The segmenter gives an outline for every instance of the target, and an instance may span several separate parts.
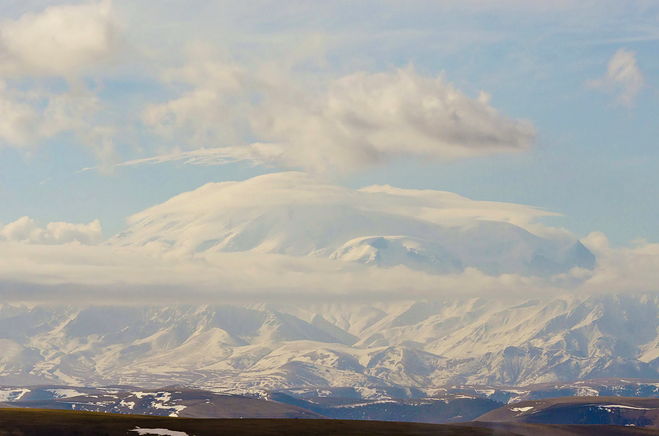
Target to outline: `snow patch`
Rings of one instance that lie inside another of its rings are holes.
[[[73,389],[46,389],[46,391],[53,393],[54,398],[59,398],[57,399],[65,398],[69,398],[87,395]]]
[[[336,409],[356,408],[365,407],[378,404],[394,404],[398,402],[391,400],[381,400],[379,401],[375,401],[364,403],[358,403],[339,405],[332,407]]]
[[[124,401],[126,400],[121,400],[121,402],[119,404],[120,406],[129,408],[130,410],[134,409],[135,403],[136,402]]]
[[[187,407],[188,406],[180,405],[166,405],[159,403],[154,403],[152,406],[157,409],[166,410],[168,410],[172,412],[168,415],[171,417],[178,417],[180,412],[186,409]]]
[[[177,431],[161,428],[143,428],[137,427],[129,431],[136,432],[140,435],[149,435],[170,436],[188,436],[187,432]]]
[[[615,405],[598,405],[598,408],[603,409],[605,409],[611,411],[610,409],[622,409],[641,410],[655,410],[655,408],[645,408],[637,407],[622,405],[617,405],[613,404]]]
[[[509,410],[516,412],[526,412],[535,408],[532,406],[528,406],[526,407],[518,407],[512,408]]]
[[[21,399],[25,394],[30,392],[30,389],[2,389],[0,392],[0,401],[17,401]]]
[[[598,390],[588,387],[578,387],[575,395],[578,396],[599,396],[600,394]]]

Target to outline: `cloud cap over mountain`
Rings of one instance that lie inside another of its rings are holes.
[[[567,292],[616,292],[649,291],[659,258],[656,244],[645,244],[623,249],[611,248],[603,235],[592,234],[583,244],[567,231],[538,224],[538,219],[556,214],[524,205],[473,200],[448,192],[429,190],[409,190],[385,186],[371,186],[357,190],[330,184],[300,172],[270,174],[238,182],[211,183],[133,215],[124,231],[98,245],[84,246],[95,241],[101,224],[94,222],[84,225],[62,223],[39,226],[28,217],[3,227],[6,241],[0,244],[5,261],[0,269],[3,296],[10,300],[102,301],[117,302],[233,300],[372,298],[394,299],[448,295],[541,295]]]

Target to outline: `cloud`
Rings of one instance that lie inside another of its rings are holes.
[[[179,142],[187,149],[220,145],[225,146],[240,142],[249,130],[248,123],[249,111],[252,105],[250,100],[257,97],[263,90],[265,77],[258,76],[267,74],[263,71],[250,71],[247,67],[229,61],[221,62],[216,59],[216,54],[206,46],[195,46],[190,49],[191,60],[184,66],[164,71],[161,76],[162,82],[179,90],[182,84],[186,90],[177,97],[161,103],[147,105],[142,114],[143,121],[153,132],[163,137]]]
[[[338,170],[349,169],[389,161],[403,156],[421,159],[444,160],[526,150],[533,143],[534,129],[529,122],[513,120],[502,115],[490,105],[488,96],[484,94],[475,99],[467,96],[440,77],[425,77],[410,68],[384,73],[356,73],[334,80],[323,94],[299,101],[298,96],[281,96],[266,103],[263,108],[258,109],[255,118],[256,130],[266,138],[286,145],[283,158],[290,166],[307,167],[320,171],[328,167]]]
[[[95,94],[81,85],[74,86],[62,92],[53,92],[46,90],[29,90],[25,91],[7,86],[6,82],[0,81],[0,110],[3,115],[0,119],[0,146],[28,148],[39,144],[43,141],[64,133],[73,133],[79,142],[93,149],[102,162],[110,160],[113,155],[113,137],[116,129],[104,124],[99,117],[103,112],[104,104]]]
[[[632,248],[612,249],[610,258],[593,271],[577,270],[549,279],[511,274],[492,276],[473,268],[457,273],[439,275],[416,271],[403,267],[381,268],[320,258],[309,258],[259,253],[220,253],[194,258],[164,255],[148,248],[132,248],[101,245],[91,246],[78,244],[44,245],[0,241],[0,255],[4,258],[0,268],[0,295],[4,301],[26,302],[143,304],[157,301],[161,303],[205,303],[235,301],[374,301],[461,296],[496,296],[500,298],[539,298],[552,295],[571,294],[659,292],[659,249],[656,244],[642,244]]]
[[[588,85],[594,88],[603,90],[611,93],[616,94],[616,99],[619,104],[626,107],[632,106],[638,94],[645,84],[645,80],[643,75],[637,64],[635,53],[624,49],[619,49],[612,57],[609,61],[606,74],[601,78],[589,81]]]
[[[36,109],[31,105],[14,97],[11,92],[7,90],[5,83],[0,80],[0,113],[2,113],[2,117],[0,117],[0,144],[10,144],[16,146],[21,146],[27,144],[39,123],[39,118]]]
[[[33,244],[65,244],[75,242],[87,245],[95,244],[101,241],[102,229],[99,219],[86,224],[77,224],[65,222],[52,222],[47,224],[46,227],[39,227],[33,218],[25,216],[15,221],[0,227],[0,240]]]
[[[633,242],[631,246],[621,247],[612,247],[609,243],[608,238],[600,232],[593,232],[585,238],[584,243],[598,255],[598,266],[591,277],[582,285],[583,289],[588,291],[611,292],[659,291],[659,244],[642,240]]]
[[[366,193],[374,197],[373,207],[388,213],[395,213],[417,218],[440,225],[459,226],[469,222],[482,221],[505,222],[521,227],[532,233],[543,236],[561,237],[567,236],[567,232],[563,230],[538,224],[538,219],[545,217],[556,217],[562,214],[526,205],[511,203],[473,200],[455,193],[430,189],[402,189],[387,185],[374,185],[360,189],[359,193]]]
[[[135,159],[115,164],[116,167],[124,167],[159,164],[171,162],[181,162],[188,165],[209,166],[223,165],[229,163],[241,161],[246,161],[258,165],[274,166],[281,161],[282,147],[276,144],[258,143],[254,143],[242,146],[233,146],[210,148],[205,148],[188,151],[183,151],[175,152],[144,158]],[[97,169],[94,167],[83,168],[82,172]]]
[[[81,76],[99,68],[112,57],[118,47],[118,33],[110,0],[104,0],[99,2],[51,6],[38,13],[26,13],[15,20],[6,20],[0,24],[0,108],[2,115],[0,122],[0,146],[23,147],[32,147],[63,133],[73,133],[77,140],[93,149],[103,162],[110,160],[113,153],[113,138],[115,130],[99,118],[105,103],[81,80]]]
[[[551,292],[552,286],[532,278],[513,275],[490,276],[472,268],[461,273],[441,276],[415,271],[402,267],[382,269],[324,259],[252,253],[218,253],[203,259],[186,259],[158,256],[146,249],[132,249],[103,246],[65,245],[32,245],[0,242],[0,253],[6,261],[0,265],[0,295],[4,301],[44,301],[61,303],[80,302],[99,304],[107,302],[130,304],[161,302],[199,302],[308,300],[312,301],[388,299],[404,299],[451,295],[481,295],[492,292],[504,296]]]
[[[0,75],[9,76],[33,75],[38,76],[73,76],[108,59],[112,54],[117,44],[117,34],[109,0],[99,2],[67,5],[50,6],[39,13],[27,13],[16,20],[3,22],[0,28]]]
[[[349,171],[402,158],[445,160],[527,150],[533,142],[535,133],[531,122],[508,118],[491,106],[487,94],[472,98],[458,90],[441,76],[433,77],[421,75],[410,67],[389,72],[375,73],[358,72],[335,79],[309,82],[290,75],[254,68],[256,72],[231,65],[205,61],[199,65],[193,64],[168,74],[168,79],[188,84],[193,88],[173,100],[148,106],[143,113],[143,120],[155,133],[175,141],[181,141],[189,148],[234,147],[226,151],[217,151],[218,156],[242,157],[255,162],[289,168],[301,168],[316,172]],[[262,144],[269,144],[267,153],[263,154],[264,146],[247,143],[245,152],[238,152],[235,142],[245,137],[254,137]]]

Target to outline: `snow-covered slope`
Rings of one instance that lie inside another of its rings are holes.
[[[176,252],[187,255],[210,252],[252,252],[321,257],[358,262],[383,267],[403,265],[416,270],[438,273],[455,272],[467,267],[475,267],[489,274],[511,273],[549,275],[567,271],[573,267],[592,268],[596,262],[593,254],[577,240],[567,235],[543,237],[513,223],[511,216],[523,220],[542,213],[534,209],[515,205],[500,205],[470,200],[448,192],[404,190],[388,187],[369,187],[358,191],[322,183],[301,173],[275,173],[239,182],[209,183],[193,191],[181,194],[131,217],[128,228],[107,243],[117,246],[145,246],[166,252]]]
[[[440,301],[406,302],[370,304],[303,304],[220,306],[121,307],[46,307],[0,306],[0,340],[3,345],[0,362],[0,384],[65,383],[71,385],[128,384],[143,386],[161,386],[177,383],[235,392],[298,387],[348,386],[372,389],[376,387],[423,388],[453,384],[515,385],[603,377],[630,377],[658,379],[659,361],[647,350],[657,343],[659,295],[653,294],[631,296],[567,297],[511,302],[490,298],[456,298]]]

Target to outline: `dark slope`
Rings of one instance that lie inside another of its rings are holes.
[[[551,424],[610,425],[643,427],[659,429],[659,398],[592,397],[565,397],[532,401],[525,401],[504,406],[480,416],[476,421]]]
[[[270,393],[269,399],[278,402],[296,406],[315,412],[328,418],[337,419],[347,419],[430,423],[439,424],[471,421],[489,411],[499,408],[503,403],[481,398],[459,398],[453,397],[441,398],[374,400],[370,400],[330,397],[314,397],[310,399],[297,398],[281,393]]]
[[[175,436],[194,435],[199,436],[222,435],[263,436],[426,436],[483,436],[488,435],[573,436],[654,435],[659,433],[655,430],[626,427],[600,426],[559,426],[519,423],[470,423],[458,425],[447,425],[370,421],[335,420],[275,419],[196,419],[65,411],[25,409],[0,409],[0,436],[10,435],[33,436],[39,435],[58,436],[70,435],[85,436],[114,436],[139,435],[134,429],[165,429]]]
[[[406,435],[415,436],[450,436],[454,435],[477,436],[494,434],[492,430],[478,427],[368,421],[314,420],[290,419],[196,419],[80,412],[26,409],[0,409],[0,435],[14,435],[29,436],[40,435],[56,436],[73,435],[114,436],[139,435],[132,429],[165,429],[197,436],[224,435],[269,436],[282,435],[319,436],[339,435],[344,436],[402,436]]]
[[[540,424],[518,423],[507,423],[503,422],[495,423],[483,423],[475,422],[469,424],[490,429],[494,431],[493,435],[499,436],[508,435],[531,436],[623,436],[658,435],[659,431],[647,428],[629,427],[609,425],[554,425]]]

